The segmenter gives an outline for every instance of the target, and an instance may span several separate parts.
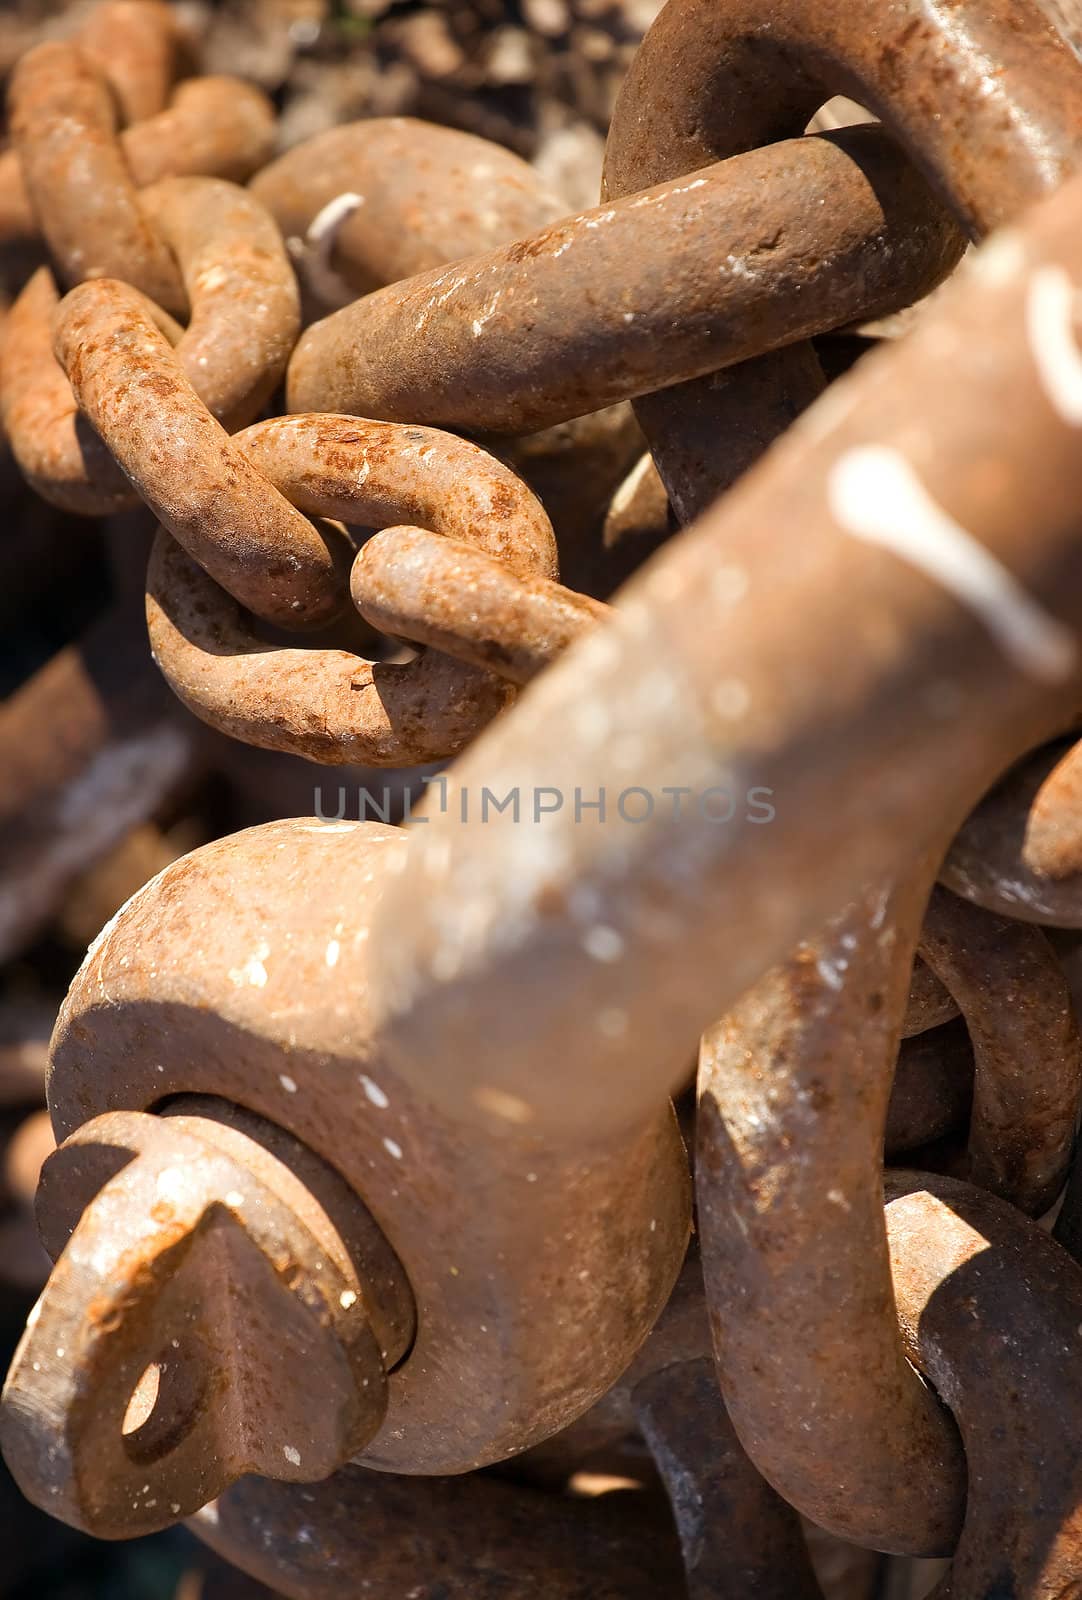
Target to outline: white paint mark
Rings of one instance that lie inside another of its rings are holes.
[[[314,217],[303,240],[293,239],[289,241],[291,251],[312,292],[329,305],[344,306],[356,298],[355,290],[331,267],[331,259],[340,229],[348,219],[365,204],[364,196],[349,190],[333,198]]]
[[[585,932],[582,939],[583,948],[592,959],[602,962],[611,963],[619,960],[624,951],[624,940],[618,931],[603,924],[596,924]]]
[[[825,958],[817,961],[817,971],[824,982],[832,989],[836,991],[842,989],[843,979],[842,973],[848,965],[846,961],[831,962]]]
[[[235,1209],[243,1206],[245,1196],[239,1191],[235,1190],[231,1190],[226,1193],[224,1198],[227,1205]]]
[[[402,1147],[394,1140],[386,1136],[383,1140],[384,1147],[394,1160],[401,1160],[403,1155]]]
[[[297,1085],[294,1079],[286,1074],[279,1074],[279,1081],[283,1089],[290,1094],[295,1094],[297,1091]]]
[[[286,1445],[283,1448],[283,1454],[287,1461],[294,1466],[299,1466],[301,1462],[301,1457],[299,1452],[294,1446]]]
[[[229,281],[229,274],[221,264],[209,268],[198,275],[195,281],[195,288],[201,293],[213,292],[226,286]]]
[[[341,1292],[339,1298],[339,1302],[342,1309],[347,1310],[351,1308],[356,1302],[358,1297],[355,1291],[347,1289]]]
[[[266,985],[268,975],[264,964],[270,953],[270,945],[265,941],[261,941],[242,966],[230,970],[228,976],[236,987],[249,986],[261,988]]]
[[[344,222],[365,204],[365,197],[354,191],[346,191],[335,197],[320,209],[307,229],[306,240],[309,245],[329,251],[337,234]]]
[[[389,1098],[380,1086],[369,1077],[362,1073],[358,1077],[368,1100],[379,1109],[386,1109],[389,1105]]]
[[[333,939],[328,942],[325,952],[325,962],[328,968],[332,968],[336,966],[338,962],[340,954],[340,943],[337,939]]]
[[[1054,408],[1070,426],[1082,427],[1082,353],[1075,330],[1079,296],[1068,274],[1062,267],[1051,265],[1035,270],[1029,283],[1026,302],[1026,331],[1034,361],[1044,389]]]
[[[977,616],[1017,668],[1042,682],[1056,683],[1066,680],[1077,668],[1078,648],[1074,633],[1040,606],[990,552],[932,499],[905,458],[889,447],[869,446],[849,450],[834,463],[828,487],[831,510],[840,527],[861,540],[888,550],[944,587]]]
[[[173,1167],[164,1168],[159,1174],[156,1183],[156,1193],[162,1199],[171,1204],[179,1204],[183,1198],[185,1190],[184,1178],[179,1168]]]
[[[476,319],[472,321],[472,332],[475,337],[479,336],[486,325],[496,313],[501,297],[501,291],[497,290],[491,296]]]

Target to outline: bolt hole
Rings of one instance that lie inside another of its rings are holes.
[[[140,1465],[152,1464],[178,1448],[197,1423],[203,1410],[207,1384],[207,1368],[203,1351],[197,1343],[187,1341],[175,1345],[146,1367],[134,1388],[125,1413],[121,1431],[125,1450],[131,1460]]]
[[[122,1426],[123,1435],[128,1436],[137,1432],[148,1421],[156,1406],[160,1389],[162,1368],[160,1363],[155,1362],[148,1366],[139,1380],[129,1402]]]

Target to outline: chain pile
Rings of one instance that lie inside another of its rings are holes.
[[[1082,748],[1074,738],[1082,689],[1082,77],[1076,17],[1033,0],[668,0],[631,63],[609,130],[601,205],[573,216],[524,160],[473,135],[396,117],[332,128],[276,159],[274,108],[245,82],[187,76],[175,16],[158,0],[102,0],[73,40],[36,46],[13,71],[0,188],[2,262],[32,265],[2,323],[0,422],[24,481],[63,513],[108,518],[118,582],[111,610],[1,708],[5,954],[49,920],[69,886],[240,744],[429,787],[411,827],[302,815],[173,852],[95,938],[62,1006],[49,1051],[49,1109],[58,1147],[41,1168],[36,1223],[54,1266],[7,1376],[0,1427],[4,1456],[28,1498],[76,1528],[118,1539],[188,1519],[215,1551],[294,1600],[356,1591],[387,1598],[873,1600],[877,1552],[950,1559],[935,1600],[1059,1600],[1082,1593],[1082,1439],[1069,1408],[1082,1341],[1082,1043],[1072,993],[1082,993]],[[804,133],[834,94],[871,108],[879,122]],[[894,342],[873,330],[953,277]],[[600,1470],[640,1492],[587,1493]]]

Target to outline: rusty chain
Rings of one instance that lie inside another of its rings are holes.
[[[1051,1600],[1082,1592],[1081,1445],[1069,1399],[1082,1332],[1079,717],[1082,611],[1082,78],[1076,15],[1041,1],[668,0],[639,48],[614,111],[600,206],[573,216],[526,161],[475,136],[398,117],[340,126],[278,155],[272,106],[241,80],[188,77],[175,14],[158,0],[102,0],[71,39],[36,46],[12,73],[0,181],[0,268],[13,277],[0,348],[0,424],[22,479],[57,512],[110,520],[112,607],[0,708],[0,948],[14,953],[51,920],[70,885],[205,774],[229,772],[239,745],[361,774],[436,767],[412,825],[295,815],[172,851],[92,940],[48,1045],[48,1126],[39,1111],[43,1027],[0,997],[0,1103],[19,1112],[4,1128],[0,1244],[33,1280],[29,1203],[53,1267],[12,1362],[0,1411],[0,1445],[25,1495],[72,1526],[119,1539],[187,1520],[215,1551],[295,1600],[359,1588],[378,1596],[882,1600],[873,1552],[950,1559],[935,1600]],[[880,124],[805,132],[831,94],[852,95]],[[828,1578],[820,1541],[856,1561],[847,1593]],[[593,1462],[638,1491],[586,1492]]]

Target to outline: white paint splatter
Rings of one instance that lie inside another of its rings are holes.
[[[380,1086],[368,1076],[362,1073],[358,1077],[368,1100],[379,1109],[386,1109],[389,1105],[389,1098]]]
[[[1051,265],[1034,270],[1028,287],[1025,310],[1027,335],[1036,368],[1047,396],[1059,415],[1071,426],[1082,427],[1082,354],[1077,337],[1075,320],[1080,298],[1067,272],[1059,266]]]
[[[394,1160],[401,1160],[403,1155],[402,1147],[394,1140],[386,1136],[383,1140],[384,1147]]]
[[[232,983],[237,987],[248,986],[260,988],[266,986],[268,975],[264,963],[271,953],[269,944],[265,941],[261,941],[242,966],[230,969],[228,975]]]
[[[287,1461],[294,1466],[299,1466],[301,1462],[301,1457],[299,1452],[293,1445],[285,1445],[283,1448],[283,1454]]]
[[[185,1188],[183,1173],[176,1166],[163,1169],[159,1174],[155,1186],[157,1195],[168,1203],[177,1204],[183,1199]]]
[[[1064,681],[1077,669],[1078,647],[1073,632],[1041,607],[989,551],[932,499],[905,458],[889,447],[871,446],[852,449],[835,461],[827,487],[832,514],[842,529],[865,542],[886,549],[944,587],[978,617],[1017,669],[1049,684]]]
[[[292,1094],[297,1093],[297,1085],[294,1079],[286,1074],[279,1074],[279,1081],[282,1087],[287,1093]]]

